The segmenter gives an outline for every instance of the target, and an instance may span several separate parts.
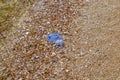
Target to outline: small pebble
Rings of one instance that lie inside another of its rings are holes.
[[[60,47],[63,47],[64,46],[63,39],[62,35],[58,33],[51,33],[47,35],[47,38],[48,42],[55,44]]]

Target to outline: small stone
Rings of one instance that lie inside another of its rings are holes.
[[[28,32],[24,33],[27,35],[30,33]]]
[[[86,2],[90,2],[90,0],[86,0]]]
[[[54,52],[53,51],[52,56],[55,56],[57,54]]]
[[[68,68],[66,71],[67,72],[69,72]]]
[[[45,23],[50,24],[50,22],[48,21]]]

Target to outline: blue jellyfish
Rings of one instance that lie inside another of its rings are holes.
[[[63,39],[62,35],[58,33],[51,33],[47,35],[47,38],[48,42],[55,44],[60,47],[63,47],[64,46]]]

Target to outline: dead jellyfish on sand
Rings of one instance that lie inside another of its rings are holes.
[[[47,40],[48,42],[56,45],[60,47],[63,47],[64,46],[62,34],[58,33],[51,33],[47,35]]]

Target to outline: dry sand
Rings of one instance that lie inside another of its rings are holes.
[[[120,80],[120,4],[120,0],[39,0],[34,3],[27,11],[19,21],[18,27],[12,28],[10,33],[4,32],[3,34],[7,35],[4,43],[0,45],[0,80]],[[58,32],[63,34],[65,46],[62,49],[54,45],[49,44],[46,40],[46,35],[52,32]]]

